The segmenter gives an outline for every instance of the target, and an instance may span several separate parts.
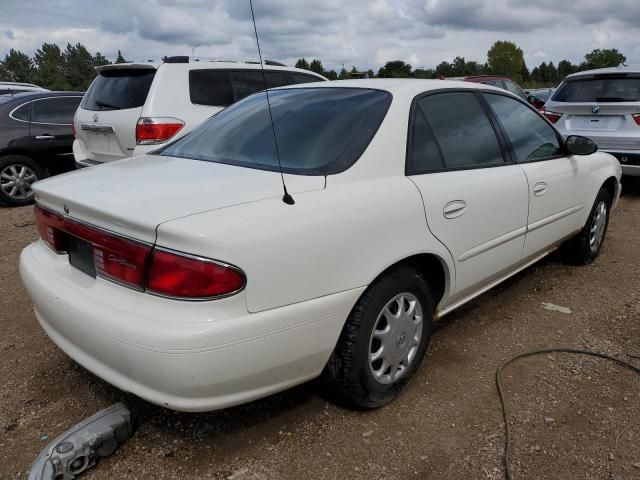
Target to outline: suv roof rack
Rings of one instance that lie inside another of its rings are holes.
[[[253,64],[261,64],[257,61],[250,61],[240,62],[233,60],[219,59],[203,57],[192,57],[184,55],[179,56],[172,56],[164,58],[164,63],[180,63],[201,62],[199,61],[208,62],[240,63]],[[272,60],[264,60],[264,65],[287,67],[283,63]]]

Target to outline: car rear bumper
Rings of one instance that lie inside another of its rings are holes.
[[[129,391],[155,404],[180,411],[203,411],[224,408],[268,395],[320,375],[340,333],[344,320],[364,288],[351,290],[288,306],[253,314],[247,312],[244,294],[213,302],[185,302],[166,299],[131,290],[102,279],[89,277],[70,265],[66,255],[57,255],[39,240],[23,250],[20,260],[20,272],[26,288],[34,303],[37,320],[50,338],[73,359],[98,376],[122,390]]]
[[[640,153],[634,152],[623,152],[609,151],[610,154],[617,158],[621,165],[623,175],[634,176],[640,176]]]

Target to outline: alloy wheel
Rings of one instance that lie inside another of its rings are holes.
[[[9,197],[16,200],[27,200],[33,196],[33,192],[31,186],[37,179],[35,172],[29,166],[22,164],[10,164],[3,168],[0,174],[0,189]]]
[[[598,250],[603,239],[607,221],[607,206],[604,201],[600,201],[596,207],[589,235],[589,243],[591,252],[594,253]]]

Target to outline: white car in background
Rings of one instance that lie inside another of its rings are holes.
[[[394,399],[407,384],[424,357],[433,322],[563,245],[567,257],[579,265],[593,261],[601,251],[610,213],[620,194],[620,166],[614,157],[597,151],[591,140],[574,136],[565,139],[529,104],[506,91],[486,85],[438,80],[374,79],[316,83],[270,90],[272,125],[264,93],[257,93],[227,108],[184,137],[156,152],[35,183],[37,224],[41,239],[23,250],[19,268],[40,324],[57,345],[83,366],[117,387],[165,407],[189,412],[223,408],[271,394],[321,375],[352,404],[374,408]],[[283,182],[295,203],[284,202]]]
[[[264,77],[259,63],[253,63],[216,61],[182,56],[168,57],[163,63],[146,62],[105,65],[97,68],[98,75],[87,91],[74,119],[75,139],[73,150],[77,167],[86,167],[149,152],[186,134],[205,120],[229,105],[251,94],[264,89],[265,78],[268,88],[328,80],[322,76],[310,71],[287,67],[280,63],[267,60],[264,66]]]
[[[621,162],[623,174],[633,176],[640,176],[640,67],[616,67],[581,72],[567,76],[550,99],[544,105],[544,114],[563,135],[582,135],[594,140],[600,149],[613,155]]]

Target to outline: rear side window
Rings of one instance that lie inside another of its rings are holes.
[[[31,104],[27,103],[21,106],[14,111],[13,111],[12,115],[15,119],[25,121],[29,121],[30,119],[30,105]]]
[[[570,80],[564,83],[556,92],[551,100],[561,102],[631,102],[640,101],[640,77],[634,77],[609,76],[598,78],[590,78]]]
[[[275,132],[283,172],[287,173],[311,175],[326,175],[338,173],[352,166],[363,153],[373,138],[385,116],[391,102],[391,94],[377,90],[353,88],[303,88],[276,90],[269,93],[273,122],[272,126],[265,93],[257,93],[233,105],[217,114],[189,134],[163,149],[161,154],[165,155],[234,165],[277,172],[279,168],[274,139]]]
[[[529,108],[513,98],[509,98],[503,95],[485,93],[484,96],[505,130],[510,140],[518,163],[547,159],[559,155],[561,151],[560,144],[554,129],[536,113]]]
[[[515,83],[511,81],[505,81],[506,88],[509,92],[513,93],[524,100],[527,101],[527,96],[525,92]]]
[[[268,88],[276,88],[288,84],[286,76],[284,72],[270,71],[265,71],[264,74],[259,70],[234,71],[232,79],[236,101],[257,92],[265,89],[265,80]]]
[[[232,72],[223,70],[192,70],[189,74],[189,81],[190,99],[192,103],[201,105],[225,107],[232,104],[235,100],[231,80]]]
[[[58,97],[32,101],[31,122],[35,123],[56,124],[61,124],[68,125],[72,124],[74,114],[80,102],[81,97]]]
[[[307,83],[323,81],[321,79],[314,76],[300,73],[289,73],[289,74],[291,78],[291,83],[294,84]]]
[[[156,71],[149,69],[136,69],[124,70],[118,69],[103,71],[98,75],[86,93],[82,108],[86,110],[96,111],[109,110],[122,110],[142,107],[145,102]]]
[[[412,127],[413,131],[411,137],[410,164],[414,170],[407,174],[420,173],[442,169],[454,169],[475,168],[499,165],[503,165],[504,161],[501,148],[494,130],[486,114],[473,92],[452,92],[425,96],[417,101],[413,110]],[[437,143],[443,158],[434,158],[436,149],[430,145],[431,140]],[[423,128],[418,127],[422,124]]]

